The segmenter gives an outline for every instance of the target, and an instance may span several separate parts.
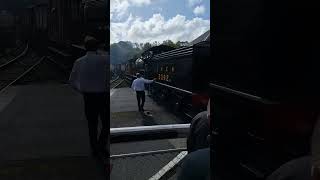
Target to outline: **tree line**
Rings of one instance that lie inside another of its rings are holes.
[[[111,44],[110,48],[111,62],[113,64],[117,64],[125,62],[129,59],[135,59],[139,57],[145,51],[155,46],[164,45],[170,46],[176,48],[177,48],[189,45],[187,41],[179,41],[175,43],[170,40],[166,40],[161,43],[157,41],[152,42],[140,43],[133,43],[129,41],[119,41],[121,42]]]

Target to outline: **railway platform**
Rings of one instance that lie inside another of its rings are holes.
[[[164,107],[160,106],[149,97],[147,92],[146,95],[146,99],[144,108],[146,113],[142,114],[138,111],[136,96],[134,91],[130,88],[116,88],[110,90],[110,100],[111,120],[112,118],[111,124],[111,128],[122,127],[142,126],[155,125],[176,124],[180,124],[185,123],[183,120],[168,112]]]
[[[0,94],[0,139],[1,143],[0,154],[0,179],[31,179],[35,180],[39,179],[106,179],[106,175],[101,165],[93,158],[90,155],[87,124],[83,111],[83,103],[81,95],[71,89],[67,84],[52,83],[48,84],[31,85],[17,86],[11,86]],[[174,159],[180,152],[174,149],[182,149],[186,147],[186,138],[178,138],[176,139],[167,139],[133,142],[115,143],[111,144],[111,161],[113,168],[110,178],[117,180],[124,179],[128,180],[133,179],[149,179],[156,175]],[[175,124],[184,123],[182,120],[169,113],[146,96],[145,110],[151,114],[144,115],[140,114],[137,109],[135,93],[129,88],[115,88],[110,90],[111,110],[111,128],[160,125],[167,124]],[[174,151],[163,151],[169,149]]]
[[[161,152],[162,150],[175,149],[182,149],[186,147],[186,138],[177,138],[175,139],[171,139],[151,140],[135,142],[117,143],[111,143],[111,162],[114,168],[111,174],[111,179],[120,180],[130,179],[134,180],[147,179],[151,179],[155,176],[181,152],[177,151],[165,151]],[[134,127],[174,124],[182,124],[186,122],[166,111],[167,110],[156,103],[146,94],[145,111],[144,115],[138,111],[137,102],[135,92],[130,88],[122,86],[124,88],[114,88],[110,90],[110,94],[111,128]],[[173,175],[170,179],[176,179]]]
[[[80,179],[106,179],[105,172],[96,160],[90,157],[90,151],[88,141],[88,136],[87,123],[82,108],[82,98],[67,85],[59,84],[50,84],[46,85],[30,85],[11,87],[1,94],[2,105],[0,113],[0,139],[1,143],[0,154],[0,180],[11,179],[34,179],[32,180],[43,179]]]

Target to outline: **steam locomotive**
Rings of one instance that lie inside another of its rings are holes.
[[[191,118],[197,113],[206,110],[206,105],[208,100],[208,96],[204,96],[205,98],[200,102],[195,100],[195,93],[199,93],[205,95],[207,91],[205,86],[205,81],[209,81],[205,74],[200,74],[206,67],[201,65],[209,64],[210,56],[210,45],[209,36],[207,39],[191,46],[182,47],[175,49],[171,47],[163,46],[154,47],[144,52],[141,57],[135,60],[133,59],[129,60],[126,66],[127,68],[127,73],[133,75],[138,72],[144,75],[144,77],[151,79],[156,78],[157,82],[150,85],[148,89],[152,98],[159,102],[166,102],[166,105],[176,112],[182,112]]]

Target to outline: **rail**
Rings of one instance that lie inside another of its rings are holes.
[[[134,127],[112,128],[110,130],[110,139],[112,144],[120,142],[123,143],[123,142],[153,140],[164,139],[185,138],[189,132],[190,124],[174,124],[170,125],[165,125],[143,126]],[[138,152],[122,154],[112,155],[110,156],[110,160],[114,163],[121,163],[121,159],[129,162],[137,158],[148,159],[150,160],[151,157],[157,157],[157,159],[166,162],[161,166],[159,166],[155,169],[156,171],[148,176],[147,179],[152,180],[161,180],[168,179],[176,173],[178,166],[179,168],[183,159],[187,154],[187,148],[176,148],[174,149],[163,149],[151,151]],[[164,161],[163,158],[159,158],[158,156],[166,156],[168,161]]]
[[[48,56],[47,59],[48,60],[54,63],[55,64],[62,70],[66,73],[69,73],[68,68],[54,60],[53,58]]]
[[[120,78],[119,75],[116,79],[110,82],[110,88],[113,89],[114,89],[120,86],[125,80]],[[116,84],[115,83],[118,81],[120,80],[120,82]],[[116,85],[113,85],[114,83]]]
[[[54,53],[58,54],[64,57],[71,57],[71,55],[63,52],[53,47],[48,47],[49,51],[53,52]]]
[[[110,84],[111,84],[118,80],[119,78],[119,76],[117,76],[117,78],[113,80],[111,80]]]
[[[42,62],[46,57],[42,57],[40,60],[35,63],[30,67],[22,73],[19,75],[18,76],[18,77],[11,81],[3,87],[0,89],[0,93],[3,93],[4,91],[15,83],[27,74]]]
[[[19,53],[19,51],[22,47],[24,44],[23,44],[19,46],[18,46],[6,53],[2,54],[0,54],[0,59],[3,58],[4,58],[9,55],[13,55],[17,53],[18,51]]]
[[[0,65],[0,69],[2,69],[16,61],[25,55],[26,55],[27,51],[28,53],[29,48],[29,44],[27,44],[27,45],[23,52],[13,59],[8,61],[8,62],[5,63]]]
[[[160,154],[176,152],[186,151],[188,149],[184,148],[177,148],[175,149],[158,150],[154,151],[147,151],[143,152],[131,153],[124,154],[112,155],[111,154],[110,159],[120,158],[131,157],[143,156],[148,155]]]
[[[153,151],[142,152],[126,154],[113,155],[109,158],[114,167],[111,173],[111,178],[119,179],[113,176],[118,176],[118,178],[120,174],[121,179],[131,179],[133,174],[131,173],[134,172],[134,177],[137,179],[162,180],[166,180],[171,179],[175,176],[178,169],[181,168],[181,163],[184,157],[188,154],[186,148],[178,148],[176,149],[172,149]]]

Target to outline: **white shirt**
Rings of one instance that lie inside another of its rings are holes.
[[[144,91],[145,89],[145,85],[143,84],[147,83],[150,84],[148,83],[152,83],[155,81],[151,80],[148,80],[141,77],[136,79],[135,79],[132,84],[132,87],[134,91]]]
[[[109,61],[109,56],[100,55],[95,52],[86,52],[88,53],[84,56],[75,61],[72,71],[70,75],[69,81],[72,87],[76,89],[81,92],[94,92],[92,93],[106,92],[108,83],[107,82],[107,73]]]

